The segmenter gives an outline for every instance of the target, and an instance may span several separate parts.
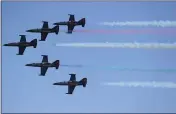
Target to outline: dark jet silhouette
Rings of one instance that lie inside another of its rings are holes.
[[[41,40],[38,41],[45,41],[48,34],[49,33],[53,33],[58,34],[59,30],[59,26],[56,26],[52,28],[49,28],[48,22],[46,21],[42,21],[43,23],[43,27],[41,28],[32,29],[25,31],[27,32],[40,33],[41,33]]]
[[[85,26],[85,22],[86,22],[85,18],[80,19],[82,20],[76,21],[75,22],[75,18],[74,15],[70,14],[67,15],[70,15],[69,20],[70,21],[60,22],[54,23],[54,25],[67,25],[68,27],[68,32],[66,33],[72,33],[73,30],[75,26],[81,25],[83,28]]]
[[[16,55],[23,55],[24,52],[27,46],[28,47],[33,46],[35,49],[37,46],[37,39],[35,39],[30,42],[26,42],[26,35],[18,35],[21,36],[20,42],[14,42],[2,45],[4,46],[8,46],[17,47],[19,48],[19,53]]]
[[[60,62],[59,60],[54,61],[56,62],[50,63],[48,61],[48,56],[46,55],[42,55],[43,57],[43,59],[41,63],[36,63],[26,64],[26,66],[37,67],[41,67],[41,71],[40,76],[45,76],[45,75],[47,71],[48,67],[55,67],[57,70],[59,68]]]
[[[81,86],[86,87],[87,82],[87,78],[83,78],[82,80],[78,81],[76,81],[76,74],[68,74],[71,75],[70,78],[70,80],[69,81],[57,82],[52,84],[55,85],[59,85],[68,86],[68,93],[65,94],[72,94],[76,86]]]

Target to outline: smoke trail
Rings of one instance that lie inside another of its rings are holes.
[[[163,28],[165,29],[161,28],[146,28],[144,29],[119,29],[113,30],[115,29],[111,30],[113,29],[83,29],[85,30],[81,29],[77,29],[73,30],[73,32],[86,33],[102,34],[123,34],[127,35],[136,34],[153,34],[168,35],[175,35],[176,33],[176,28],[172,29],[174,28]],[[61,30],[58,32],[62,32],[66,34],[67,34],[67,30]]]
[[[154,81],[150,82],[111,82],[103,83],[103,85],[112,86],[128,87],[142,87],[145,88],[143,87],[158,88],[176,88],[176,83],[172,82],[157,82]]]
[[[95,71],[100,70],[113,70],[121,72],[151,72],[166,73],[176,73],[176,69],[170,68],[160,69],[152,68],[154,69],[140,68],[127,68],[115,66],[104,66],[100,65],[102,66],[88,65],[59,65],[63,67],[67,67],[82,68],[86,68],[88,71],[88,69],[91,70],[97,70]]]
[[[153,69],[141,68],[123,68],[112,66],[103,66],[105,67],[101,66],[95,66],[87,67],[89,66],[84,66],[82,67],[89,68],[96,70],[98,69],[103,70],[114,70],[122,72],[154,72],[169,73],[176,73],[176,69],[170,69],[172,68],[168,69],[170,68],[166,69],[168,68],[163,69],[159,69],[158,67],[158,69],[154,68]]]
[[[106,42],[108,43],[57,43],[56,46],[60,46],[71,47],[82,47],[93,48],[97,47],[98,48],[151,48],[166,49],[175,49],[176,47],[176,43],[136,43],[138,42],[132,43],[110,43]]]
[[[59,66],[66,67],[73,67],[82,68],[84,66],[82,65],[61,65]]]
[[[116,21],[112,22],[105,22],[99,23],[100,25],[115,26],[140,26],[138,27],[147,26],[162,27],[176,27],[176,21],[172,21],[166,20],[168,21],[130,21],[122,22],[118,21],[114,22]]]
[[[93,33],[108,34],[123,34],[127,35],[136,34],[154,34],[167,35],[171,35],[176,34],[176,29],[170,28],[165,29],[161,28],[156,28],[158,29],[154,28],[155,29],[150,28],[146,28],[144,29],[121,29],[113,30],[103,29],[105,30],[101,29],[103,30],[99,29],[95,29],[89,30],[91,29],[87,30],[78,30],[80,29],[73,30],[73,32],[88,33]]]

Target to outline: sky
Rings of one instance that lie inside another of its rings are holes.
[[[56,46],[56,43],[89,42],[168,42],[175,42],[176,34],[148,33],[139,34],[138,31],[132,34],[124,33],[110,34],[112,33],[78,32],[73,32],[73,34],[66,34],[67,28],[66,26],[60,26],[60,31],[58,35],[54,34],[49,34],[45,42],[38,42],[37,48],[30,47],[26,49],[23,56],[15,55],[19,52],[17,47],[2,47],[2,112],[5,113],[11,112],[18,113],[28,113],[32,112],[39,113],[60,113],[69,112],[102,113],[116,113],[129,112],[133,113],[142,112],[148,113],[149,112],[176,112],[176,93],[175,89],[164,88],[130,87],[106,86],[100,84],[105,82],[136,81],[140,82],[144,81],[167,81],[176,82],[175,73],[158,72],[122,71],[110,68],[112,66],[117,66],[121,68],[144,68],[154,69],[175,68],[176,66],[175,62],[176,54],[175,50],[171,49],[135,49],[113,48],[82,48],[60,47]],[[176,2],[2,2],[2,44],[13,42],[18,42],[20,39],[19,35],[25,34],[28,42],[35,38],[40,39],[40,34],[36,33],[27,33],[25,30],[42,27],[42,21],[49,21],[49,27],[53,27],[53,23],[61,21],[67,21],[69,17],[68,14],[75,14],[75,19],[78,20],[84,17],[86,18],[86,24],[84,28],[80,27],[75,27],[75,31],[84,30],[127,30],[132,29],[136,30],[141,29],[155,29],[152,31],[156,31],[159,29],[166,30],[169,28],[149,27],[114,27],[99,25],[97,23],[108,21],[141,21],[166,20],[175,21],[176,17],[175,13],[176,9]],[[35,62],[41,62],[42,58],[42,55],[48,55],[49,62],[53,62],[59,58],[61,65],[77,65],[90,66],[88,67],[77,68],[61,67],[57,70],[53,68],[49,68],[45,76],[39,76],[40,68],[26,67],[25,64]],[[53,83],[60,81],[66,81],[70,79],[69,73],[76,73],[77,80],[87,77],[88,79],[87,88],[80,87],[76,87],[72,95],[67,95],[68,87],[66,86],[54,86]],[[170,28],[174,30],[174,27]]]

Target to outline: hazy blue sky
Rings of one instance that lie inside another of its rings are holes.
[[[108,66],[116,66],[130,68],[175,68],[176,66],[175,62],[176,54],[175,50],[149,49],[111,49],[75,48],[57,47],[53,44],[64,42],[131,42],[135,41],[142,42],[176,42],[176,35],[172,34],[167,35],[155,34],[103,34],[83,32],[74,32],[73,34],[69,35],[61,31],[58,35],[53,34],[49,34],[45,42],[39,42],[37,48],[27,48],[23,56],[17,56],[18,48],[2,47],[2,112],[38,112],[42,113],[47,112],[114,112],[176,112],[176,91],[173,89],[131,88],[125,87],[112,87],[99,85],[103,82],[134,81],[176,81],[176,73],[139,72],[120,72],[114,69],[108,68]],[[93,2],[2,2],[2,44],[20,40],[19,34],[25,34],[28,41],[30,41],[35,38],[40,39],[40,34],[34,33],[26,33],[26,29],[39,28],[43,25],[41,21],[49,21],[49,26],[53,27],[52,23],[60,21],[65,21],[69,18],[68,14],[75,14],[75,19],[78,20],[84,17],[86,18],[86,24],[85,28],[79,27],[75,27],[75,30],[111,29],[111,27],[97,25],[97,23],[105,21],[142,21],[165,20],[176,20],[176,2]],[[45,77],[38,76],[40,72],[40,68],[25,67],[25,64],[33,62],[41,62],[43,54],[47,54],[50,62],[52,62],[59,58],[62,64],[77,64],[95,66],[107,66],[107,69],[99,67],[95,68],[72,68],[62,67],[58,70],[49,67]],[[88,80],[87,88],[80,87],[76,87],[73,95],[66,95],[67,87],[53,86],[52,83],[59,81],[69,80],[69,73],[77,73],[77,81],[87,76]],[[67,27],[61,25],[60,30],[62,31],[66,31]],[[113,29],[121,29],[118,27],[113,27]],[[138,28],[130,27],[130,29],[136,29]],[[123,29],[128,29],[128,27],[123,27]]]

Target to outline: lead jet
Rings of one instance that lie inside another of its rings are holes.
[[[38,41],[45,41],[48,34],[49,33],[53,33],[58,34],[59,30],[59,26],[56,26],[52,28],[49,28],[48,22],[47,21],[43,21],[42,20],[43,24],[42,28],[38,28],[34,29],[26,30],[26,32],[41,33],[41,40]]]
[[[72,94],[76,86],[81,86],[86,87],[87,82],[87,78],[84,78],[79,81],[76,81],[76,74],[68,74],[71,75],[70,78],[70,80],[69,81],[59,82],[53,83],[53,85],[59,85],[68,86],[68,93],[65,94]]]
[[[42,54],[43,58],[41,63],[36,63],[26,64],[25,66],[37,67],[41,67],[41,71],[40,76],[45,76],[46,73],[48,68],[51,67],[55,67],[57,70],[59,68],[60,62],[59,60],[54,61],[56,62],[50,63],[48,61],[48,56],[47,55],[43,55]]]
[[[69,20],[70,21],[60,22],[54,23],[54,25],[67,25],[68,27],[68,32],[66,33],[72,33],[73,30],[75,26],[81,25],[83,28],[85,25],[85,21],[86,23],[85,18],[80,19],[79,21],[75,21],[75,19],[74,15],[70,14],[67,15],[70,15]]]
[[[33,39],[31,42],[27,42],[26,39],[26,35],[18,35],[21,36],[20,42],[14,42],[2,45],[4,46],[8,46],[17,47],[19,48],[19,51],[17,55],[23,55],[26,48],[27,47],[33,46],[35,49],[37,46],[37,39]]]

